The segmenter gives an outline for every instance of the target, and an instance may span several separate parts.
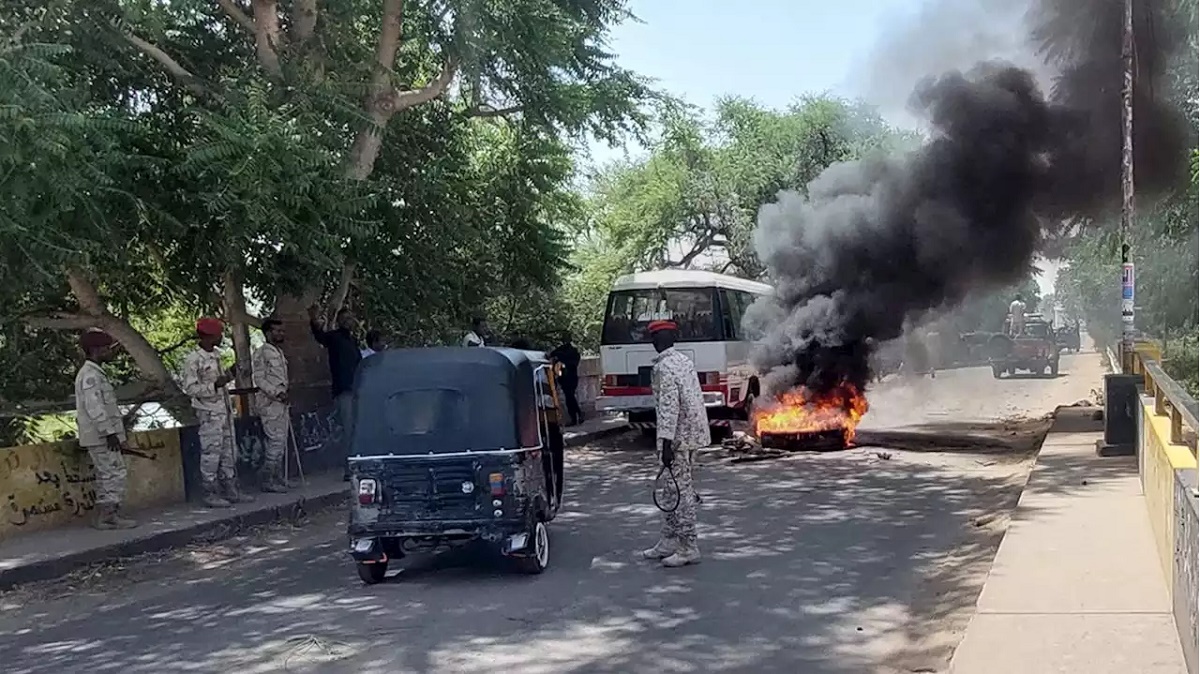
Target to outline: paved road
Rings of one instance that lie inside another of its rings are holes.
[[[658,513],[648,503],[651,472],[646,452],[630,437],[574,451],[569,460],[569,509],[552,525],[552,568],[540,577],[522,577],[454,555],[418,560],[389,583],[364,588],[342,552],[341,514],[328,512],[300,529],[272,529],[235,541],[139,560],[71,580],[76,588],[67,593],[64,585],[24,589],[0,598],[0,645],[5,673],[50,672],[354,672],[360,674],[414,672],[479,673],[503,670],[533,674],[569,673],[784,672],[859,674],[882,671],[939,671],[974,600],[998,538],[995,518],[1013,505],[1028,467],[1028,452],[981,453],[949,443],[938,453],[869,448],[755,463],[727,464],[718,451],[706,455],[700,472],[704,564],[675,571],[633,559],[634,551],[653,543]],[[1088,395],[1100,370],[1095,353],[1066,358],[1060,379],[995,382],[984,368],[951,372],[912,387],[892,382],[873,395],[872,427],[883,423],[934,424],[950,408],[984,423],[1019,413],[1039,415]],[[992,429],[1020,440],[1029,428],[1009,425]]]

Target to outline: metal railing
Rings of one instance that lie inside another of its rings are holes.
[[[1156,415],[1169,417],[1170,423],[1170,442],[1188,446],[1194,454],[1197,453],[1198,413],[1198,402],[1179,384],[1163,371],[1158,362],[1138,353],[1133,358],[1133,374],[1143,375],[1145,393],[1154,398],[1154,410]]]

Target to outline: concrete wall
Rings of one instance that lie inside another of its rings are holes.
[[[0,491],[4,516],[0,520],[0,540],[20,532],[41,530],[73,524],[86,518],[95,506],[94,470],[89,457],[74,441],[58,443],[20,446],[0,449]],[[130,444],[144,456],[125,455],[128,471],[126,507],[132,510],[184,502],[185,494],[179,434],[173,429],[135,433],[130,436]]]
[[[1150,516],[1161,567],[1171,593],[1176,623],[1190,674],[1197,674],[1199,657],[1197,651],[1198,633],[1198,565],[1200,561],[1200,518],[1195,490],[1196,486],[1197,459],[1188,446],[1170,443],[1170,422],[1167,416],[1156,415],[1153,398],[1143,396],[1139,418],[1139,468],[1145,500]]]
[[[292,423],[294,439],[288,448],[289,476],[296,476],[294,444],[299,450],[301,470],[308,475],[336,468],[341,469],[345,464],[341,448],[342,428],[331,405],[314,410],[293,414]],[[266,440],[258,417],[244,417],[235,420],[237,471],[240,484],[247,489],[257,486],[257,474],[263,463]],[[202,497],[199,463],[200,446],[196,426],[178,428],[182,449],[182,463],[187,501],[199,501]]]

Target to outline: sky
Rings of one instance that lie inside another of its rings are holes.
[[[919,123],[904,112],[903,100],[919,76],[954,67],[965,68],[979,59],[997,56],[1027,64],[1024,47],[1015,45],[1013,36],[1022,33],[1012,24],[1024,3],[1019,0],[744,0],[631,0],[630,9],[640,21],[625,23],[613,29],[609,46],[621,66],[654,79],[656,86],[693,104],[708,107],[720,96],[732,94],[751,98],[768,107],[783,107],[805,94],[828,93],[849,98],[861,98],[880,106],[880,112],[891,123],[909,127]],[[586,149],[592,167],[641,151],[639,147],[613,148],[595,141]],[[937,35],[917,49],[905,47],[924,31]],[[1052,272],[1039,279],[1045,293],[1053,285]]]
[[[828,92],[849,97],[859,95],[851,81],[853,69],[865,62],[886,28],[887,19],[917,11],[922,0],[840,0],[836,1],[790,0],[632,0],[631,9],[641,22],[628,22],[615,28],[609,47],[617,54],[620,65],[655,80],[657,86],[696,105],[709,106],[718,97],[731,94],[749,97],[769,107],[783,107],[805,94]],[[622,151],[597,143],[589,148],[596,164],[622,156]]]

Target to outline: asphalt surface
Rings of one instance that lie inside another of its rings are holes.
[[[342,513],[320,513],[305,527],[267,529],[235,540],[90,570],[73,578],[0,596],[0,671],[12,674],[35,672],[232,672],[479,673],[503,670],[533,674],[570,673],[783,672],[860,674],[877,671],[940,671],[974,601],[998,540],[997,521],[1018,497],[1041,424],[1014,422],[1013,416],[1041,416],[1099,386],[1099,362],[1095,353],[1064,357],[1062,377],[995,382],[986,368],[944,372],[935,381],[886,383],[873,393],[868,428],[906,427],[938,434],[936,450],[871,448],[731,465],[719,450],[704,455],[699,472],[703,564],[671,571],[633,557],[654,542],[659,515],[649,501],[653,471],[648,445],[627,435],[571,452],[568,461],[568,507],[551,526],[551,568],[539,577],[520,576],[497,564],[461,553],[408,559],[399,574],[382,585],[362,586],[345,554]],[[969,438],[953,441],[967,426],[973,435],[992,434],[1009,443],[986,451]]]

